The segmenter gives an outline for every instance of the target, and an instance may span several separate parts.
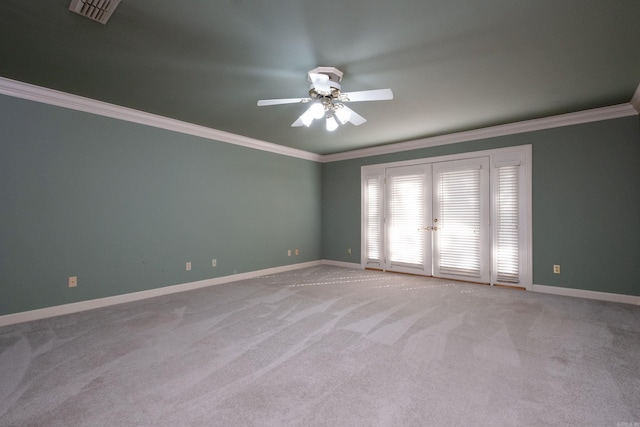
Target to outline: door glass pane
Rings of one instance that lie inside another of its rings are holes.
[[[440,171],[437,177],[437,201],[438,211],[434,216],[438,221],[434,224],[438,229],[433,236],[437,239],[439,272],[441,274],[480,277],[481,267],[481,207],[480,168],[476,167],[462,170]]]
[[[382,178],[378,176],[373,178],[369,178],[366,183],[366,222],[366,254],[368,262],[380,262],[381,258],[382,242],[382,221],[383,217],[382,208]]]
[[[519,261],[520,257],[519,250],[519,172],[519,166],[515,165],[513,166],[501,167],[497,169],[496,219],[497,235],[496,243],[497,269],[497,280],[501,282],[519,283]]]
[[[389,176],[389,256],[391,263],[423,265],[424,261],[424,235],[420,230],[423,225],[425,212],[425,174],[416,174],[414,175]]]

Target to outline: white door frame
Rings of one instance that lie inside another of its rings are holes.
[[[520,222],[522,230],[520,237],[520,280],[518,284],[503,283],[506,285],[523,287],[528,290],[532,290],[532,270],[533,262],[532,239],[532,148],[530,144],[503,148],[462,153],[451,155],[372,165],[362,166],[361,171],[362,182],[366,181],[364,177],[375,173],[383,175],[386,168],[416,165],[482,157],[489,157],[491,172],[505,162],[518,162],[521,167],[521,195]],[[492,218],[495,214],[495,194],[497,186],[495,174],[490,173],[490,194],[491,212]],[[363,268],[369,267],[364,250],[366,246],[366,230],[361,229],[361,264]],[[494,270],[494,266],[492,261],[490,284],[504,284],[498,282]],[[366,207],[364,197],[361,197],[361,219],[366,215]],[[492,230],[491,237],[491,253],[495,248],[495,234]],[[361,226],[366,222],[362,219]]]

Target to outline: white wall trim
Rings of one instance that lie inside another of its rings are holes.
[[[329,260],[320,260],[271,268],[227,276],[180,284],[108,297],[55,306],[0,316],[0,327],[64,315],[136,301],[229,283],[311,267],[322,265],[327,265],[362,270],[363,266],[359,264]],[[640,306],[640,296],[627,295],[541,285],[534,284],[531,288],[533,292],[606,301],[636,305]]]
[[[364,268],[361,264],[357,263],[344,262],[340,261],[328,260],[323,260],[321,264],[325,265],[348,268],[352,269],[363,270]]]
[[[581,298],[629,304],[636,305],[640,305],[640,296],[627,295],[602,292],[578,289],[559,287],[533,284],[532,291],[542,293],[565,296]]]
[[[327,155],[321,155],[260,140],[156,115],[46,88],[0,77],[0,94],[6,95],[136,123],[204,138],[302,159],[324,163],[373,156],[495,137],[618,118],[640,114],[640,85],[629,103],[502,125],[403,142]]]
[[[307,262],[271,268],[255,271],[208,279],[147,290],[66,304],[0,316],[0,327],[30,321],[38,320],[51,317],[76,313],[84,311],[161,296],[229,283],[255,278],[260,276],[276,274],[304,268],[322,265],[324,261]]]
[[[631,104],[640,115],[640,84],[639,84],[630,102]]]
[[[319,162],[322,156],[317,154],[235,134],[181,121],[87,98],[0,77],[0,94],[6,95],[84,112],[122,120],[213,140],[269,152]]]
[[[537,119],[518,122],[479,129],[387,145],[374,147],[334,154],[324,155],[321,160],[324,163],[381,155],[457,143],[548,129],[631,116],[640,113],[629,103],[628,103]]]

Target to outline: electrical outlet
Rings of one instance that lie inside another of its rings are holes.
[[[554,265],[553,268],[553,272],[556,274],[560,274],[560,265]]]
[[[77,276],[70,276],[68,279],[68,288],[77,287]]]
[[[352,249],[350,248],[347,249],[347,254],[350,255],[352,254]]]
[[[299,255],[299,251],[296,247],[295,252],[295,256],[298,256]]]
[[[287,256],[291,256],[291,250],[288,250],[287,255]]]
[[[217,259],[212,259],[212,267],[215,267],[213,268],[217,267]]]
[[[186,271],[190,271],[191,270],[192,266],[191,262],[186,262]]]

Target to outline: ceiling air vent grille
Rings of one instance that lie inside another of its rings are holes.
[[[74,12],[95,21],[106,24],[109,19],[121,0],[72,0],[69,9]]]

